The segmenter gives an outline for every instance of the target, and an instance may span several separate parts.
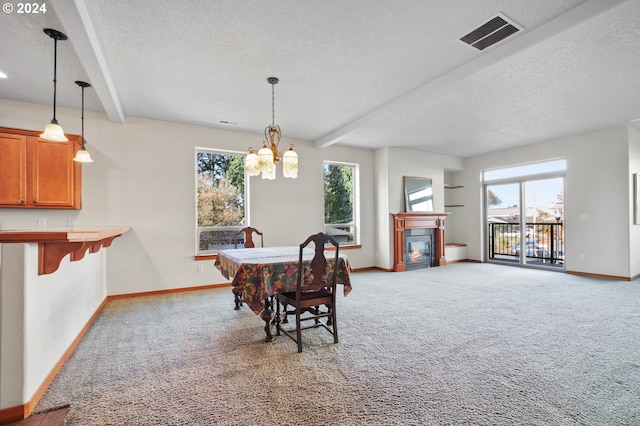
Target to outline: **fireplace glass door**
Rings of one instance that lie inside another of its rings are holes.
[[[433,262],[433,229],[413,229],[405,231],[405,262],[407,270],[431,267]]]

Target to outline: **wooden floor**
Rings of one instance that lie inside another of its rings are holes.
[[[59,409],[36,415],[31,416],[26,419],[8,424],[8,425],[13,426],[17,425],[22,426],[62,426],[67,416],[70,409],[69,407]]]

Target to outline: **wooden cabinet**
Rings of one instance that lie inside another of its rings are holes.
[[[81,148],[81,137],[76,135],[67,135],[69,141],[64,143],[47,141],[38,137],[41,132],[0,127],[0,207],[26,208],[81,209],[81,192],[82,164],[73,160],[75,153]]]

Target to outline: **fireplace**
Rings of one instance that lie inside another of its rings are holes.
[[[433,267],[433,239],[434,229],[420,228],[418,229],[410,229],[405,231],[405,258],[406,270]]]
[[[425,261],[420,267],[443,266],[447,264],[445,256],[444,220],[449,213],[415,212],[393,213],[394,247],[393,271],[400,272],[416,267],[415,265],[409,266],[411,253],[419,253],[415,260]],[[408,253],[409,243],[413,243],[415,249]],[[422,259],[428,253],[430,261]],[[427,244],[425,236],[429,235]]]

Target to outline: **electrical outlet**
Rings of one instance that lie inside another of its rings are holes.
[[[68,218],[67,220],[67,224],[69,228],[74,228],[75,224],[75,220],[72,218]]]
[[[579,256],[579,260],[581,261],[585,261],[585,256],[586,255],[582,254]]]
[[[198,273],[203,273],[204,271],[204,266],[202,265],[198,265],[197,268]]]
[[[46,218],[39,218],[38,221],[38,227],[42,228],[46,227]]]

